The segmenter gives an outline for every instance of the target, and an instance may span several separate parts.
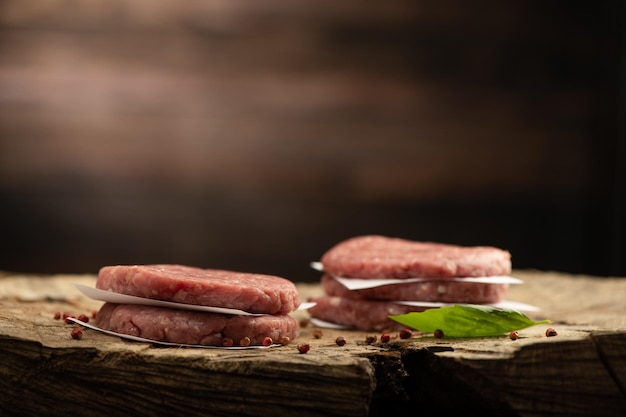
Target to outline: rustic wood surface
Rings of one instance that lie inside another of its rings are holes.
[[[532,271],[515,271],[526,283],[513,287],[509,298],[539,306],[541,312],[529,314],[534,319],[549,318],[553,323],[522,330],[520,339],[514,342],[505,337],[464,340],[437,339],[417,333],[410,341],[395,339],[388,343],[365,344],[366,332],[323,329],[321,338],[315,338],[311,324],[303,327],[297,339],[290,345],[272,349],[238,350],[172,348],[127,341],[88,329],[80,341],[70,338],[71,326],[53,318],[54,311],[90,312],[101,304],[85,298],[72,285],[73,281],[93,286],[94,275],[35,276],[3,273],[0,280],[0,415],[117,415],[255,416],[263,413],[312,415],[373,416],[405,411],[478,413],[482,415],[541,416],[613,416],[626,414],[626,302],[626,279],[578,276]],[[298,284],[303,299],[322,291],[316,284]],[[310,343],[311,349],[306,355],[297,352],[297,343]],[[549,325],[559,331],[556,337],[546,338],[544,332]],[[333,342],[339,334],[347,338],[347,344],[341,348]],[[297,317],[305,321],[307,312],[296,312]]]

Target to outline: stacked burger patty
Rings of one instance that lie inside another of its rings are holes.
[[[301,304],[295,285],[289,280],[274,276],[174,265],[122,265],[104,267],[99,272],[96,284],[97,289],[148,299],[178,303],[179,308],[160,307],[138,304],[117,304],[106,302],[97,314],[96,325],[102,329],[161,342],[180,344],[214,346],[236,346],[261,345],[267,336],[276,342],[295,338],[298,325],[298,321],[289,315]],[[187,305],[227,309],[228,313],[188,310]],[[237,314],[238,310],[250,314]]]
[[[487,246],[466,247],[430,242],[420,242],[374,235],[355,237],[339,243],[330,249],[322,256],[321,265],[324,273],[320,281],[326,295],[312,300],[317,304],[308,310],[312,317],[361,330],[377,330],[396,329],[401,326],[387,317],[432,308],[428,303],[448,303],[491,304],[503,301],[508,291],[508,284],[494,278],[508,275],[511,271],[510,253],[504,250]],[[381,280],[377,285],[358,289],[349,289],[346,285],[357,280]]]

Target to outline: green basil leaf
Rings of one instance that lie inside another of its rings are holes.
[[[393,320],[415,330],[427,333],[432,333],[436,330],[442,330],[445,337],[461,338],[468,337],[479,337],[498,336],[514,330],[518,330],[539,324],[550,323],[550,320],[534,321],[522,313],[511,309],[502,309],[481,305],[469,305],[463,304],[430,309],[420,312],[414,312],[406,314],[388,316]]]

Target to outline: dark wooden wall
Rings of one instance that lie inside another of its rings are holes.
[[[231,2],[120,0],[67,1],[1,0],[0,15],[0,269],[30,272],[94,272],[104,264],[169,262],[279,274],[298,281],[319,279],[307,266],[339,239],[369,233],[452,243],[497,245],[512,251],[514,267],[626,276],[624,233],[624,140],[619,136],[620,61],[623,14],[621,2],[533,1],[448,1],[328,2],[279,0]]]

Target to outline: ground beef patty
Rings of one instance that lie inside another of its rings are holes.
[[[353,328],[367,331],[400,330],[406,327],[388,318],[389,315],[394,315],[405,314],[411,312],[421,312],[428,308],[404,305],[392,302],[378,301],[359,300],[340,297],[326,296],[322,296],[309,300],[316,303],[316,304],[308,310],[312,317]]]
[[[356,290],[350,290],[326,273],[322,278],[321,285],[327,295],[356,299],[385,300],[423,301],[432,302],[486,304],[499,302],[505,298],[509,288],[509,284],[491,284],[456,281],[442,279],[422,282],[413,282]]]
[[[101,308],[96,317],[96,325],[102,329],[162,342],[210,346],[223,346],[224,338],[229,338],[233,340],[235,347],[244,336],[250,338],[250,345],[261,345],[265,337],[270,337],[275,343],[288,336],[292,341],[296,335],[298,324],[297,320],[288,315],[275,315],[245,316],[227,315],[139,305],[105,303]]]
[[[123,294],[159,300],[181,303],[243,310],[251,313],[274,314],[286,314],[298,308],[300,301],[296,287],[291,281],[276,276],[199,268],[177,265],[136,265],[132,266],[120,265],[100,268],[96,284],[97,288]]]
[[[469,277],[507,275],[511,273],[511,262],[509,252],[494,247],[484,246],[465,247],[446,244],[413,241],[374,235],[351,238],[339,243],[324,254],[321,260],[324,271],[336,276],[368,279],[421,277],[432,278]]]

